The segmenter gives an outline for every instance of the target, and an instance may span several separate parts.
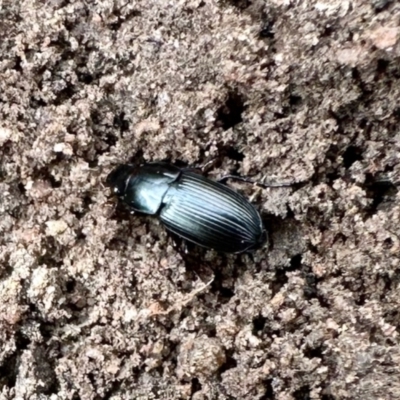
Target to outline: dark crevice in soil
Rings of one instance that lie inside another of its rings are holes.
[[[28,338],[20,332],[17,332],[16,335],[16,346],[18,350],[22,352],[24,350],[26,350],[31,342],[29,338]]]
[[[384,315],[384,321],[388,323],[395,326],[398,333],[400,329],[400,311],[396,310],[389,310],[391,311],[387,311]]]
[[[63,263],[62,258],[62,248],[60,248],[56,241],[53,237],[48,236],[42,243],[42,249],[44,249],[41,254],[37,255],[37,265],[45,265],[50,268],[58,268],[62,267]]]
[[[197,392],[201,391],[202,387],[202,386],[198,379],[197,378],[193,378],[191,381],[191,397]]]
[[[82,219],[90,210],[90,205],[94,203],[93,202],[92,199],[90,195],[87,194],[82,197],[82,204],[76,206],[76,209],[70,209],[71,213],[75,215],[78,220]]]
[[[0,387],[6,386],[10,388],[16,387],[15,386],[18,370],[17,365],[19,357],[15,354],[12,354],[4,359],[3,363],[0,366]]]
[[[97,386],[96,379],[97,371],[91,371],[87,373],[87,376],[89,380],[93,387],[94,388],[96,389],[98,385]],[[100,400],[100,398],[98,399]]]
[[[390,238],[386,238],[383,242],[384,246],[386,249],[390,249],[393,245],[393,240]]]
[[[103,143],[99,142],[99,146],[96,146],[97,155],[101,155],[110,150],[110,148],[115,146],[118,140],[118,137],[114,134],[110,132],[109,132],[104,135],[103,140],[103,141],[106,145],[104,148]]]
[[[233,288],[231,288],[224,286],[224,279],[225,281],[223,274],[217,269],[215,272],[215,277],[211,285],[211,287],[210,291],[217,294],[219,302],[222,304],[225,304],[229,302],[231,298],[235,295]]]
[[[30,98],[29,104],[30,108],[35,109],[36,109],[48,106],[47,105],[47,102],[46,102],[40,98],[36,98],[32,96]]]
[[[260,397],[260,400],[275,400],[275,397],[272,384],[273,380],[272,379],[268,379],[263,382],[264,388],[265,386],[265,391],[264,395]]]
[[[291,114],[298,112],[301,107],[303,103],[303,97],[298,93],[303,93],[304,89],[294,84],[290,84],[285,92],[285,100],[282,106],[282,113],[276,116],[278,119],[287,117]]]
[[[231,5],[242,11],[249,7],[252,3],[250,0],[225,0],[222,2],[228,5]]]
[[[232,90],[228,92],[228,97],[226,101],[217,111],[217,119],[216,124],[220,126],[225,130],[227,130],[242,122],[242,114],[245,110],[244,99],[236,90]]]
[[[22,59],[19,55],[15,56],[15,63],[13,67],[10,68],[20,73],[23,73],[22,64]]]
[[[51,167],[57,165],[58,162],[63,160],[59,159],[56,159],[50,164],[46,167],[41,168],[33,172],[33,179],[36,180],[41,180],[49,182],[51,187],[54,189],[60,188],[62,185],[62,180],[57,180],[51,172]]]
[[[337,399],[333,396],[328,394],[324,394],[321,396],[321,400],[335,400]]]
[[[336,30],[337,29],[333,26],[324,26],[322,32],[321,30],[320,37],[323,38],[327,38],[331,37]]]
[[[387,71],[390,63],[388,60],[382,59],[378,59],[377,62],[375,78],[375,81],[377,81],[386,76]]]
[[[308,249],[311,253],[316,254],[320,253],[319,252],[318,249],[318,247],[310,243],[308,243]]]
[[[140,10],[135,9],[129,10],[129,13],[122,15],[121,11],[116,9],[115,9],[113,13],[117,18],[118,19],[114,22],[108,25],[109,29],[114,31],[119,30],[119,29],[122,25],[124,23],[134,18],[135,17],[141,16],[141,14]]]
[[[115,396],[119,391],[122,385],[122,381],[114,381],[113,383],[112,381],[110,388],[107,390],[102,398],[103,400],[107,400]]]
[[[359,294],[355,296],[355,300],[354,301],[357,306],[363,306],[368,298],[365,293],[357,293]]]
[[[94,169],[98,167],[98,163],[99,163],[98,159],[96,159],[88,160],[90,159],[86,160],[88,164],[88,166],[90,169]]]
[[[257,317],[253,319],[253,326],[252,333],[255,335],[259,335],[259,333],[263,331],[267,320],[266,318],[260,315],[260,316]]]
[[[116,234],[116,236],[109,241],[107,247],[110,250],[120,251],[125,248],[126,248],[127,242],[126,240],[121,239],[121,234]]]
[[[268,235],[268,250],[271,251],[275,248],[275,243],[274,238],[276,235],[276,233],[283,229],[283,226],[289,226],[293,223],[293,219],[287,215],[284,219],[283,217],[265,213],[262,213],[261,216]],[[276,246],[279,247],[279,243],[276,243]]]
[[[39,390],[45,395],[57,394],[60,390],[61,386],[56,374],[57,361],[62,355],[60,349],[62,344],[53,341],[48,347],[44,347],[36,348],[34,354],[35,354],[35,358],[40,366],[37,371],[39,379],[44,383],[44,387]],[[41,332],[46,342],[48,342],[53,334],[53,328],[41,323]]]
[[[216,327],[214,324],[209,324],[211,325],[205,326],[205,330],[207,331],[207,336],[211,338],[214,337],[216,337],[217,332]]]
[[[78,81],[87,85],[91,84],[96,78],[96,75],[85,71],[81,72],[77,72]]]
[[[382,293],[380,296],[380,301],[384,301],[385,298],[388,292],[389,292],[394,288],[400,283],[400,271],[396,270],[396,272],[390,276],[386,273],[384,273],[377,279],[380,279],[383,283],[383,288]],[[391,244],[390,247],[392,246]]]
[[[288,278],[286,275],[286,270],[282,269],[278,269],[275,274],[275,278],[274,282],[271,283],[272,295],[272,297],[279,292],[282,287],[288,282]]]
[[[344,245],[346,243],[347,239],[347,237],[342,233],[340,232],[336,234],[333,241],[334,244],[339,244]]]
[[[103,109],[98,109],[91,112],[91,126],[93,134],[94,139],[94,149],[97,156],[101,155],[110,150],[110,148],[115,146],[119,139],[119,135],[115,132],[115,128],[119,128],[119,131],[122,132],[129,128],[129,122],[124,119],[125,114],[122,112],[114,117],[113,126],[107,123],[104,123],[101,114],[102,116]],[[90,157],[86,157],[91,160],[93,159],[93,155]]]
[[[397,187],[391,181],[387,180],[376,180],[371,174],[367,174],[366,180],[363,186],[367,193],[367,196],[373,200],[371,204],[367,210],[367,217],[369,217],[376,213],[379,207],[382,203],[387,202],[393,201],[398,191]]]
[[[49,344],[48,343],[51,339],[54,333],[54,329],[55,329],[54,325],[51,324],[53,323],[47,323],[41,318],[37,318],[38,322],[40,322],[39,327],[40,332],[42,336],[44,343],[49,345],[49,347],[47,347],[46,351],[51,354],[53,359],[54,358],[60,357],[62,356],[61,349],[61,343],[57,341],[53,341]]]
[[[291,258],[290,265],[290,267],[286,270],[288,271],[292,271],[297,270],[302,268],[302,254],[297,254]]]
[[[310,394],[310,390],[309,386],[304,386],[294,392],[293,395],[294,399],[297,400],[311,400]]]
[[[37,307],[34,303],[30,303],[28,304],[30,316],[32,319],[32,317],[36,317],[38,313],[38,311]]]
[[[378,13],[387,9],[389,5],[393,3],[393,0],[371,0],[371,3],[373,7],[375,12]]]
[[[302,104],[303,100],[301,96],[295,94],[291,94],[289,97],[289,103],[292,108],[293,111],[297,109]]]
[[[236,368],[237,366],[237,362],[233,357],[233,351],[227,351],[226,356],[226,360],[224,364],[222,364],[218,371],[220,375],[230,369]]]
[[[21,181],[17,186],[19,191],[21,194],[21,195],[25,196],[26,192],[26,190],[24,185]]]
[[[54,99],[53,104],[57,106],[62,104],[73,98],[77,91],[75,87],[75,86],[70,83],[66,82],[66,87],[59,92],[57,94],[56,98]]]
[[[317,298],[318,291],[317,286],[319,280],[317,278],[312,272],[304,272],[303,276],[305,280],[305,284],[303,288],[303,293],[304,297],[308,300],[310,300],[314,298]]]
[[[275,35],[274,28],[275,21],[271,19],[267,19],[269,20],[264,21],[259,32],[259,37],[263,39],[274,39]]]
[[[0,265],[0,280],[6,279],[7,278],[12,275],[14,269],[12,265],[10,263],[10,256],[7,254],[6,254],[3,261]]]
[[[363,149],[360,148],[352,145],[347,148],[343,154],[343,164],[346,169],[350,168],[356,161],[360,161],[363,159],[362,155]]]
[[[242,162],[245,157],[244,153],[241,152],[234,146],[219,144],[217,146],[218,150],[218,154],[221,161],[222,161],[224,157],[228,157],[227,158],[238,162]]]
[[[358,106],[352,102],[352,107],[354,111],[357,111],[361,109],[368,104],[371,100],[371,96],[373,93],[372,89],[366,84],[358,68],[353,68],[352,71],[352,77],[356,84],[359,88],[361,90],[362,94],[358,100],[359,102]]]
[[[41,392],[45,395],[50,395],[59,393],[61,387],[55,375],[54,376],[54,377],[50,383],[48,385],[47,389],[43,390],[43,392]]]
[[[281,111],[279,112],[275,112],[274,114],[274,118],[277,119],[282,119],[287,118],[290,114],[290,108],[287,106],[283,106]]]
[[[75,290],[76,284],[76,280],[72,278],[70,278],[66,281],[65,286],[67,293],[71,293]]]
[[[326,308],[330,308],[329,302],[323,295],[319,294],[318,294],[316,298],[317,298],[319,302],[321,307]]]
[[[332,109],[330,113],[332,117],[336,120],[339,127],[344,127],[347,122],[351,120],[354,115],[357,114],[357,109],[363,102],[359,99],[354,99],[348,103],[340,105],[337,110],[333,111]]]
[[[304,351],[305,358],[306,357],[310,359],[315,358],[322,358],[323,356],[324,347],[322,346],[318,346],[313,348],[307,347]]]
[[[86,238],[87,237],[86,234],[84,234],[82,229],[80,228],[79,228],[75,230],[75,233],[76,241],[84,241]]]
[[[271,286],[272,292],[272,296],[279,292],[282,287],[288,282],[288,278],[286,274],[287,272],[291,272],[302,268],[302,262],[301,264],[302,257],[301,253],[292,257],[289,266],[281,269],[278,269],[275,273],[275,278],[274,282],[272,282]]]
[[[329,185],[332,185],[334,181],[338,179],[340,177],[339,170],[338,159],[340,152],[340,150],[338,146],[334,144],[331,144],[327,152],[326,153],[326,160],[328,165],[326,167],[326,174],[325,172],[326,179]]]
[[[20,358],[22,352],[27,349],[31,341],[20,332],[16,332],[16,351],[5,358],[3,362],[0,366],[0,387],[7,386],[10,388],[16,387],[15,386],[18,373],[18,366]]]
[[[119,129],[121,133],[128,131],[129,129],[130,124],[128,120],[125,119],[126,114],[122,111],[114,116],[113,124],[115,128]]]
[[[137,151],[129,157],[129,153],[127,156],[128,156],[126,163],[138,166],[146,162],[146,161],[144,158],[143,144],[138,143],[139,150]]]

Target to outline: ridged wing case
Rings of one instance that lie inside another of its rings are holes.
[[[265,240],[266,234],[260,214],[255,208],[245,197],[226,186],[197,174],[184,171],[176,181],[172,183],[165,197],[159,215],[161,220],[169,230],[180,236],[201,246],[228,253],[238,253],[259,247]]]

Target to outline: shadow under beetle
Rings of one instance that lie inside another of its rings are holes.
[[[131,210],[158,217],[168,230],[188,241],[203,247],[226,253],[242,253],[258,249],[267,241],[267,234],[260,214],[252,204],[242,195],[221,183],[210,179],[186,169],[163,162],[145,163],[139,167],[124,164],[115,168],[107,177],[107,184],[121,200],[129,206]],[[227,176],[221,179],[233,178]]]

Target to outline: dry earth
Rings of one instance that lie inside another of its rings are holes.
[[[95,0],[2,0],[0,4],[0,399],[240,399],[279,400],[400,399],[400,263],[400,208],[397,184],[400,180],[400,6],[396,1],[186,0]],[[265,217],[273,241],[254,255],[229,256],[194,248],[187,255],[173,246],[173,240],[155,218],[131,215],[111,197],[103,182],[109,171],[120,162],[167,159],[193,165],[216,159],[211,178],[230,172],[254,176],[267,182],[294,182],[292,188],[262,189],[246,184],[231,184],[249,196]]]

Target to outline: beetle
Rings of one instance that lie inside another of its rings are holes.
[[[143,164],[138,167],[127,164],[119,165],[107,175],[106,183],[113,191],[131,210],[150,215],[157,216],[168,230],[186,240],[202,247],[224,253],[232,253],[237,254],[259,249],[267,241],[267,233],[259,212],[244,196],[218,181],[212,180],[189,169],[181,168],[166,162],[154,162]]]

